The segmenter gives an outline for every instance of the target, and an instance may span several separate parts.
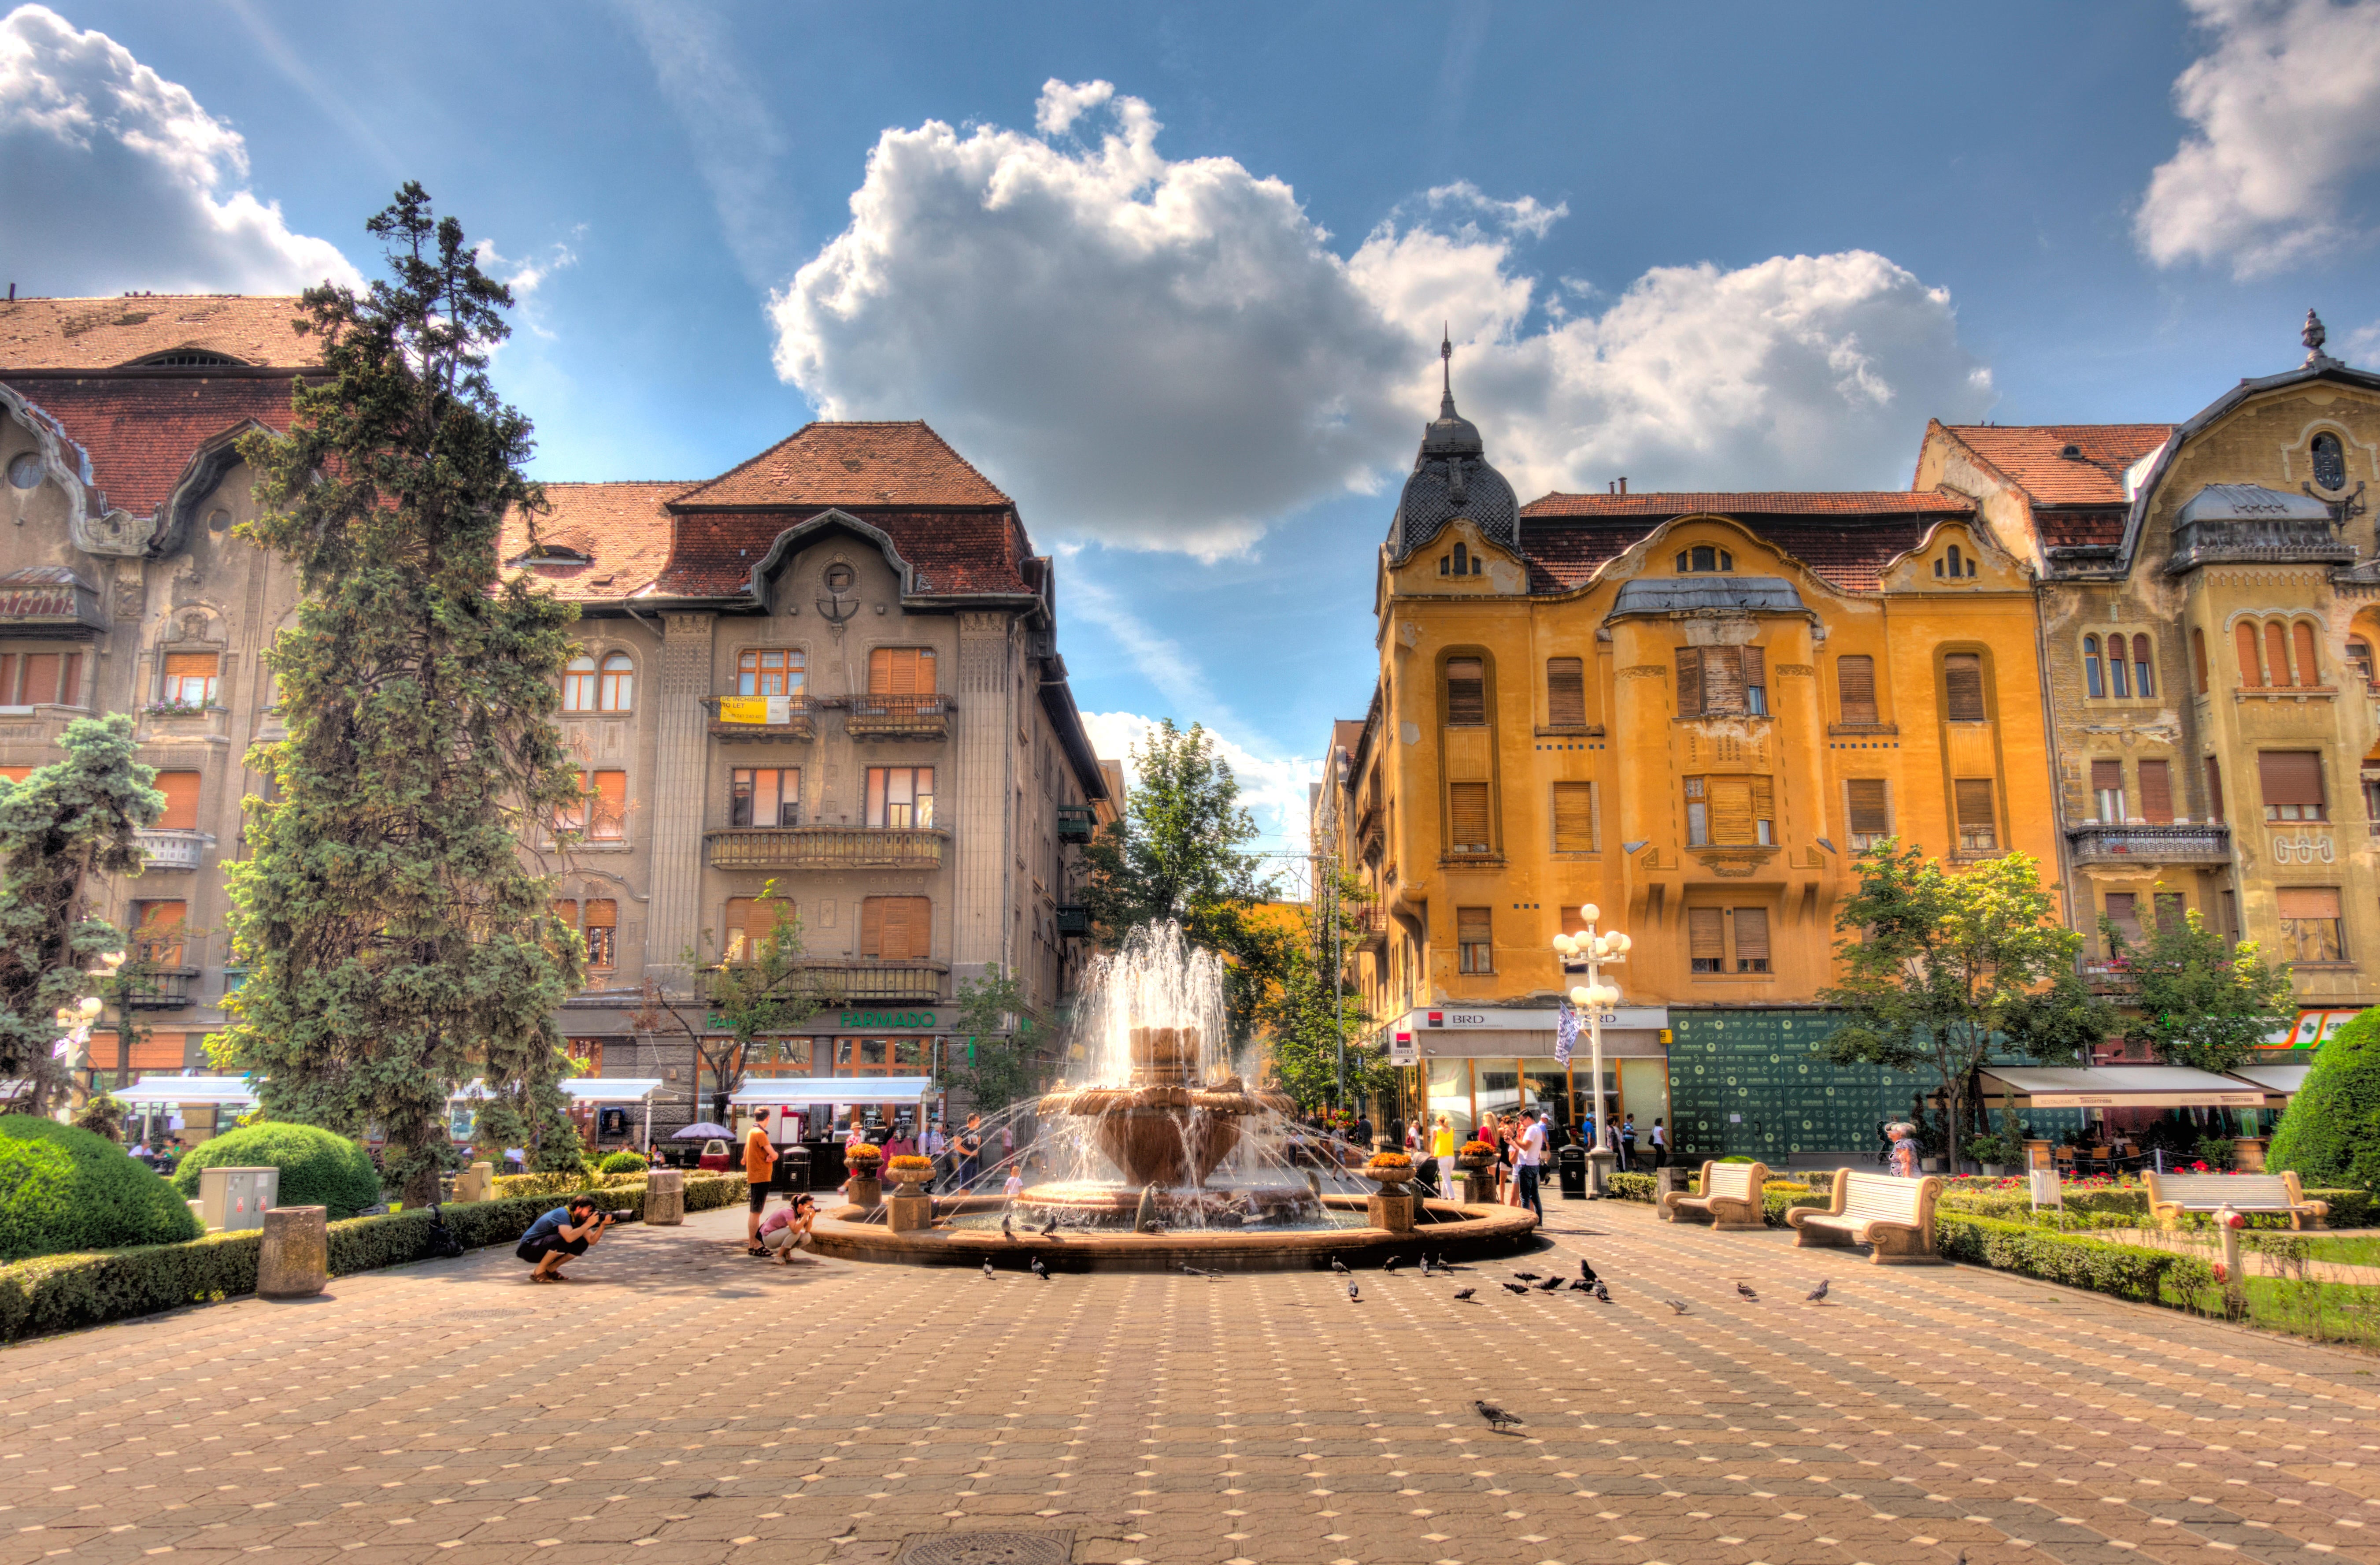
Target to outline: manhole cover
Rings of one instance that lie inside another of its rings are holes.
[[[1073,1534],[1071,1530],[978,1532],[912,1534],[895,1565],[1071,1565]]]

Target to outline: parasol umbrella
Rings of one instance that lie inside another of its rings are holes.
[[[735,1133],[728,1128],[709,1122],[698,1122],[687,1126],[674,1132],[671,1140],[693,1139],[698,1140],[716,1139],[732,1140]]]

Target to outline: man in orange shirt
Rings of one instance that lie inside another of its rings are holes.
[[[755,1112],[754,1123],[745,1141],[744,1160],[748,1199],[747,1228],[747,1253],[765,1256],[767,1251],[759,1244],[759,1229],[777,1156],[766,1127],[770,1110],[762,1107]]]

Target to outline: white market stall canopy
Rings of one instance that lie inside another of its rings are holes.
[[[2269,1094],[2286,1097],[2293,1095],[2301,1091],[2312,1067],[2308,1065],[2252,1065],[2233,1068],[2229,1074],[2254,1084]]]
[[[940,1093],[933,1079],[926,1076],[886,1077],[797,1078],[765,1078],[752,1080],[731,1094],[731,1103],[744,1106],[798,1106],[868,1104],[922,1104]]]
[[[128,1104],[211,1105],[220,1107],[251,1107],[258,1099],[245,1077],[170,1075],[148,1076],[128,1086],[113,1090],[109,1095]]]
[[[661,1079],[586,1077],[565,1081],[562,1084],[563,1090],[574,1102],[591,1104],[616,1104],[647,1101],[664,1085]]]
[[[2187,1068],[2166,1066],[2117,1066],[2087,1068],[2034,1068],[1992,1067],[1982,1072],[1986,1100],[2004,1099],[2012,1094],[2019,1103],[2035,1108],[2129,1107],[2263,1107],[2265,1090],[2240,1080]]]

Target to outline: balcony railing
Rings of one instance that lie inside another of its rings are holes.
[[[710,733],[724,742],[804,742],[816,739],[813,707],[806,695],[776,698],[699,698],[711,714]],[[762,710],[770,715],[783,715],[783,722],[757,722],[731,721],[721,714],[757,700],[772,703]],[[722,701],[738,702],[738,706],[722,706]]]
[[[855,737],[909,738],[946,738],[949,730],[950,699],[941,694],[911,695],[856,694],[850,697],[845,731]]]
[[[1084,904],[1058,904],[1054,910],[1057,931],[1062,937],[1088,937],[1092,933],[1092,916],[1090,908]]]
[[[734,828],[706,833],[710,866],[716,869],[940,869],[943,863],[950,834],[939,828],[813,825],[809,826]]]
[[[2067,830],[2074,859],[2079,862],[2131,862],[2179,863],[2228,863],[2232,855],[2229,826],[2216,823],[2182,825],[2123,825],[2106,823],[2088,823]]]
[[[125,1000],[131,1009],[180,1009],[192,1004],[192,992],[202,971],[197,967],[162,964],[130,970],[123,981]],[[163,954],[169,957],[176,955],[169,949]]]
[[[174,829],[152,829],[135,832],[135,841],[145,856],[144,868],[148,870],[194,870],[200,867],[205,852],[215,844],[211,835],[190,830]]]
[[[942,964],[928,962],[879,962],[862,960],[851,961],[818,961],[802,963],[804,972],[821,986],[825,1001],[832,1006],[865,1001],[933,1002],[941,998],[948,971]]]
[[[2325,519],[2278,518],[2267,520],[2250,519],[2184,522],[2175,529],[2168,571],[2180,572],[2205,564],[2236,561],[2265,563],[2352,563],[2357,553]]]
[[[1057,839],[1062,843],[1087,843],[1093,840],[1096,828],[1095,812],[1088,805],[1058,805],[1056,809]]]
[[[1358,949],[1386,950],[1390,920],[1385,911],[1376,906],[1357,906],[1348,909],[1348,918],[1353,926],[1353,942]]]

